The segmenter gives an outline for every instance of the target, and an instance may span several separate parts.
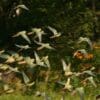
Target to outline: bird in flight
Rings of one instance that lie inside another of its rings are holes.
[[[57,32],[57,30],[49,26],[48,25],[48,29],[54,34],[49,38],[54,38],[62,36],[61,35],[61,33],[59,32]]]
[[[43,66],[45,66],[44,62],[43,62],[35,51],[34,52],[35,59],[36,61],[36,65]]]
[[[90,39],[86,37],[80,37],[78,41],[78,43],[85,42],[87,42],[91,49],[92,51],[93,47],[92,43]]]
[[[21,9],[29,10],[29,8],[28,8],[23,4],[19,4],[21,5],[17,5],[14,9],[23,8]]]
[[[16,47],[20,48],[20,50],[26,50],[32,48],[28,45],[21,45],[15,44]]]
[[[56,50],[52,47],[51,47],[49,43],[43,43],[35,41],[33,41],[37,44],[41,46],[37,48],[37,50],[41,50],[45,48],[53,50]]]
[[[42,35],[43,35],[47,34],[40,28],[32,28],[32,32],[28,33],[30,34],[28,35],[35,34],[34,38],[38,38],[39,42],[42,42]]]
[[[68,76],[73,75],[73,71],[72,73],[70,66],[71,68],[71,63],[70,63],[67,65],[65,61],[62,59],[61,61],[62,63],[64,73],[65,71],[65,76]]]
[[[19,37],[20,36],[24,39],[30,44],[31,44],[31,42],[28,36],[27,37],[27,32],[25,31],[21,31],[16,34],[11,37]]]

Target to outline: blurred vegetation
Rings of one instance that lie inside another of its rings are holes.
[[[64,94],[69,93],[69,99],[72,94],[80,89],[85,88],[86,94],[90,94],[86,90],[90,91],[94,89],[96,90],[92,93],[90,97],[100,94],[98,90],[99,90],[100,86],[99,87],[100,79],[100,67],[99,69],[100,63],[99,61],[100,57],[100,19],[100,4],[99,0],[0,0],[0,79],[0,93],[3,94],[7,93],[12,93],[16,91],[22,91],[22,94],[25,93],[29,95],[31,94],[35,94],[34,91],[47,91],[47,89],[49,93],[49,87],[53,91],[58,91]],[[39,51],[39,45],[36,41],[38,40],[34,33],[36,33],[34,28],[41,30],[41,31],[47,34],[42,36],[43,43],[50,43],[51,47],[55,48],[55,50],[44,49]],[[35,54],[34,50],[40,57],[41,61],[43,61],[45,55],[49,57],[51,68],[45,67],[41,67],[37,64],[34,68],[30,65],[36,62]],[[61,64],[63,63],[63,59],[67,64],[71,63],[71,69],[74,75],[70,75],[66,76],[63,68]],[[70,77],[73,88],[71,91],[68,87],[67,92],[64,88],[65,85],[61,85],[67,80],[67,82]],[[60,31],[62,35],[56,38],[52,38],[52,31],[47,27],[50,26],[60,33]],[[27,34],[27,38],[23,37],[16,37],[19,32]],[[80,38],[87,39],[81,43],[77,43]],[[92,82],[87,82],[87,80],[91,79],[93,78]],[[21,46],[30,46],[26,49]],[[80,53],[80,50],[82,50],[83,54]],[[85,71],[89,71],[84,74]],[[81,74],[78,77],[77,74]],[[59,83],[60,80],[63,83]],[[41,85],[41,81],[43,84]],[[92,50],[91,48],[92,45]]]
[[[10,35],[22,30],[28,30],[32,27],[44,27],[44,28],[49,25],[50,25],[53,27],[57,28],[57,30],[62,31],[64,35],[68,38],[77,38],[80,36],[88,36],[95,39],[95,40],[98,38],[100,30],[99,23],[100,25],[100,4],[98,0],[59,0],[43,0],[45,1],[39,0],[30,0],[26,1],[22,0],[1,0],[0,3],[0,33],[1,41],[4,39],[5,41],[8,37],[6,36],[10,36]],[[29,9],[29,11],[26,11],[22,9],[20,16],[15,13],[14,7],[19,4],[25,4]],[[15,18],[14,16],[15,14]],[[3,39],[2,38],[3,36]]]

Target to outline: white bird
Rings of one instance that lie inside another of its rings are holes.
[[[70,78],[68,78],[66,82],[67,83],[58,81],[57,83],[61,84],[62,85],[63,85],[65,90],[68,89],[66,90],[72,91],[73,87],[70,82]]]
[[[14,9],[16,14],[13,14],[13,17],[19,16],[21,14],[22,10],[23,9],[28,11],[29,10],[25,5],[21,4],[19,5],[17,5]]]
[[[68,78],[66,83],[65,84],[65,85],[64,89],[66,89],[70,91],[72,91],[73,87],[70,82],[70,78]]]
[[[57,32],[57,30],[49,26],[48,27],[48,28],[53,34],[54,35],[49,38],[54,38],[62,36],[61,35],[61,33],[59,32]]]
[[[14,68],[9,66],[9,70],[15,72],[20,73],[20,70],[19,72],[18,67],[16,67]]]
[[[78,41],[78,43],[85,42],[87,42],[91,49],[92,51],[93,47],[92,43],[90,39],[86,37],[80,37]]]
[[[0,69],[5,70],[9,69],[11,71],[20,73],[20,70],[19,72],[18,67],[16,67],[14,68],[7,64],[0,64]]]
[[[16,52],[12,51],[8,51],[8,52],[11,56],[15,58],[16,61],[20,61],[23,60],[23,56],[20,55]]]
[[[21,49],[22,49],[26,50],[32,48],[28,46],[30,45],[21,45],[15,44],[15,46]]]
[[[27,65],[28,63],[29,67],[33,68],[34,67],[37,65],[33,62],[36,60],[30,57],[24,57],[24,59]]]
[[[82,74],[88,74],[92,76],[95,76],[95,74],[92,74],[94,73],[90,70],[85,70],[87,71],[83,71]]]
[[[23,4],[19,4],[21,5],[17,5],[14,9],[23,8],[21,9],[29,10],[29,8],[28,8]]]
[[[48,93],[44,92],[40,94],[42,95],[41,96],[45,97],[44,98],[44,100],[51,100],[51,97],[46,94]]]
[[[67,65],[65,61],[62,59],[61,61],[62,63],[64,73],[65,71],[65,76],[68,76],[73,75],[73,71],[72,73],[70,66],[71,68],[71,63],[70,63]]]
[[[15,58],[14,57],[7,54],[2,54],[1,53],[0,58],[2,58],[6,60],[5,63],[11,63],[15,62]]]
[[[85,79],[88,80],[94,87],[98,87],[97,86],[92,76]]]
[[[42,61],[41,60],[37,53],[34,51],[35,61],[36,59],[36,64],[40,66],[45,66],[44,62]]]
[[[9,65],[7,64],[0,64],[0,70],[4,70],[4,71],[8,69],[9,69]]]
[[[16,37],[20,36],[24,39],[30,44],[31,44],[31,42],[28,36],[27,37],[27,32],[25,31],[21,31],[16,34],[11,37]]]
[[[80,100],[85,100],[84,95],[85,97],[84,88],[83,87],[79,87],[75,89],[75,92],[78,92],[80,97]]]
[[[32,28],[32,30],[31,35],[32,33],[36,35],[35,36],[34,38],[38,38],[39,42],[42,42],[42,35],[43,35],[47,34],[40,28]]]
[[[95,74],[91,71],[93,70],[84,70],[86,71],[74,73],[75,76],[79,76],[84,74],[88,74],[88,75],[96,77],[95,76]]]
[[[0,54],[4,53],[6,51],[4,50],[0,50]]]
[[[37,44],[41,46],[37,48],[37,50],[41,50],[45,48],[53,50],[56,50],[52,47],[51,47],[49,43],[42,43],[35,41],[33,41]]]
[[[51,66],[49,61],[48,56],[43,57],[42,59],[48,68],[52,67]]]
[[[12,63],[16,61],[16,59],[12,56],[11,56],[4,62],[7,63]]]
[[[0,58],[7,59],[11,56],[7,54],[2,54],[1,53]]]

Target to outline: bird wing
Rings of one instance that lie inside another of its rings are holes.
[[[22,4],[21,5],[17,5],[15,8],[15,9],[18,8],[23,8],[21,9],[29,10],[28,6],[27,8],[26,5]]]
[[[89,77],[87,78],[95,88],[96,86],[97,88],[97,86],[93,78],[94,77]]]
[[[51,32],[55,35],[58,33],[57,30],[49,26],[48,25],[48,29],[51,31],[53,31]]]
[[[87,70],[82,72],[90,75],[92,76],[95,76],[95,74],[92,74],[94,73],[90,70]]]
[[[29,38],[26,34],[21,34],[22,38],[24,38],[30,45],[31,43],[31,42]]]
[[[70,72],[71,70],[70,69],[70,65],[67,65],[65,61],[62,59],[61,62],[62,60],[63,70],[66,72]]]
[[[41,61],[40,58],[36,52],[34,50],[35,60],[36,58],[36,63],[40,62]]]
[[[30,80],[26,74],[22,71],[22,73],[23,79],[25,84],[29,83]]]
[[[80,88],[76,88],[76,92],[78,92],[80,97],[80,100],[84,100],[84,94],[85,96],[84,89],[83,87],[78,87]]]

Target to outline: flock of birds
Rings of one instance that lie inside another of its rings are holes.
[[[30,68],[33,68],[37,66],[47,67],[50,71],[51,65],[49,60],[49,56],[39,57],[39,56],[35,50],[34,53],[34,58],[29,57],[29,56],[27,57],[20,55],[16,52],[12,51],[8,51],[6,55],[4,50],[1,50],[0,53],[0,58],[4,59],[5,60],[4,64],[0,64],[0,69],[6,70],[7,69],[8,69],[13,72],[21,73],[23,77],[23,79],[26,85],[31,85],[29,84],[33,85],[34,83],[35,82],[30,83],[30,79],[28,77],[25,73],[24,71],[20,71],[19,68],[20,67],[14,67],[14,68],[9,65],[9,64],[14,63],[18,62],[17,63],[17,64],[22,65],[26,65]],[[54,48],[48,43],[43,43],[42,39],[43,35],[44,35],[48,34],[46,33],[40,28],[32,28],[32,31],[28,33],[26,32],[28,31],[23,31],[19,32],[11,37],[15,38],[21,36],[24,40],[28,42],[28,44],[27,45],[15,44],[15,46],[21,50],[25,50],[33,48],[29,46],[32,42],[28,36],[31,35],[35,36],[34,37],[34,43],[36,43],[39,47],[38,46],[37,50],[41,50],[45,48],[47,49],[54,50],[56,49]],[[64,70],[64,74],[67,78],[67,81],[65,83],[60,81],[56,82],[59,83],[61,85],[63,85],[65,90],[72,91],[73,91],[73,87],[71,83],[71,77],[76,76],[74,77],[79,77],[81,75],[87,74],[90,76],[83,81],[87,81],[91,82],[94,87],[98,87],[97,86],[93,78],[94,76],[95,78],[95,74],[91,71],[95,69],[92,68],[91,70],[86,70],[82,72],[72,72],[71,69],[71,61],[70,63],[69,61],[67,65],[64,59],[61,59],[62,66],[63,72]],[[61,32],[59,32],[55,29],[49,26],[47,27],[53,34],[54,35],[50,36],[51,40],[52,38],[56,38],[61,36]],[[92,43],[89,38],[84,37],[80,37],[78,41],[78,43],[85,42],[87,42],[90,47],[91,51],[93,49],[92,44]],[[81,95],[80,96],[81,100],[85,100],[83,99],[84,97],[84,89],[83,87],[79,87],[74,90],[74,93],[77,92]],[[82,54],[87,55],[87,51],[84,49],[80,49],[76,51],[80,51]],[[0,78],[2,75],[3,74],[0,74]],[[74,58],[75,54],[75,52],[73,56]],[[60,99],[63,100],[63,99],[64,98]],[[47,100],[49,99],[44,99]],[[38,38],[38,42],[37,40]]]
[[[30,44],[31,44],[31,41],[29,37],[27,36],[29,35],[33,35],[34,36],[34,43],[35,43],[41,47],[36,48],[38,49],[36,50],[41,50],[45,48],[50,49],[55,49],[51,46],[50,45],[49,43],[43,43],[42,40],[42,36],[47,34],[40,28],[32,28],[32,31],[28,33],[26,32],[28,31],[23,31],[19,32],[11,37],[14,37],[15,38],[20,36],[26,41]],[[59,32],[57,32],[57,30],[49,26],[48,25],[48,29],[54,34],[49,38],[55,38],[61,36],[61,33]],[[28,45],[25,45],[15,44],[15,46],[21,49],[25,49],[24,50],[32,48]],[[38,38],[38,41],[35,40],[36,39]]]

